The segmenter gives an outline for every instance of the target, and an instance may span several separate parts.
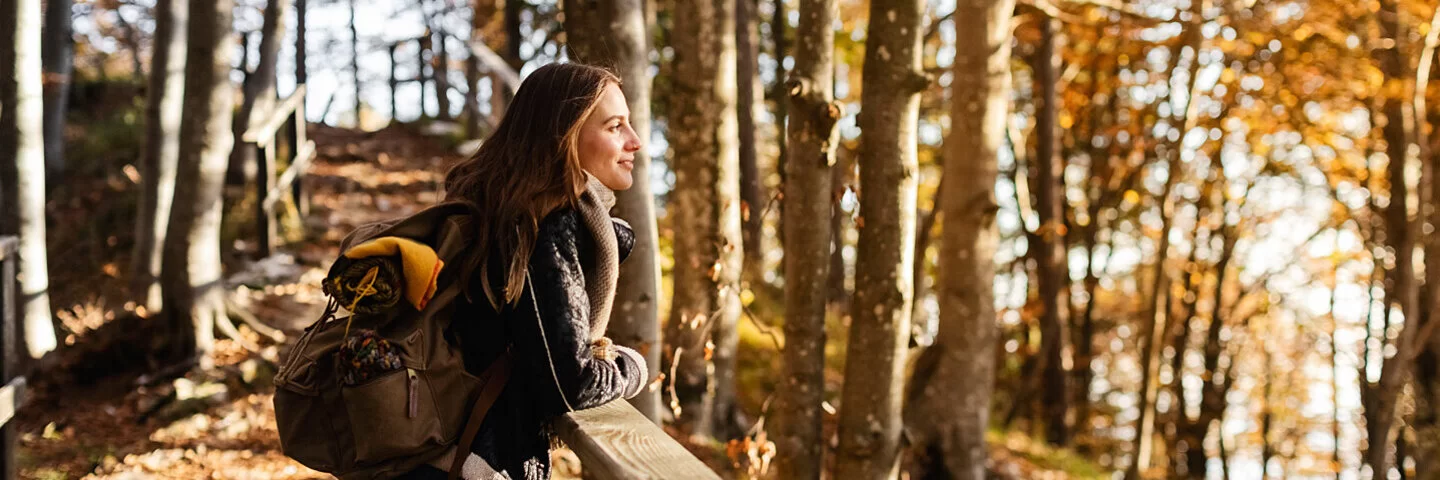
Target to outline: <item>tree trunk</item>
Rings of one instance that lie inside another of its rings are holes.
[[[843,253],[846,240],[847,222],[849,214],[841,207],[841,201],[852,179],[850,173],[855,167],[855,153],[853,149],[841,148],[835,153],[835,162],[830,172],[831,176],[832,204],[829,221],[830,235],[829,256],[829,269],[826,281],[827,299],[828,304],[833,305],[844,317],[843,308],[838,306],[849,299],[849,293],[846,286],[847,274],[846,264]]]
[[[1421,351],[1416,359],[1414,381],[1416,410],[1411,424],[1416,436],[1415,455],[1418,479],[1440,478],[1440,336],[1433,335],[1428,339],[1421,339]],[[1436,125],[1437,115],[1425,106],[1427,88],[1435,61],[1436,50],[1440,43],[1440,8],[1432,14],[1431,23],[1416,72],[1417,81],[1413,103],[1416,114],[1417,132],[1423,132]],[[1422,177],[1419,183],[1423,193],[1422,205],[1433,205],[1440,190],[1440,164],[1431,148],[1440,138],[1440,132],[1431,129],[1429,138],[1416,142],[1421,147]],[[1425,326],[1440,321],[1440,267],[1426,268],[1426,287],[1429,292],[1428,301],[1421,303],[1426,310],[1423,315]],[[1440,239],[1435,235],[1427,235],[1424,244],[1425,262],[1426,266],[1440,266]],[[1429,212],[1430,225],[1440,226],[1440,210],[1432,207]],[[1436,328],[1432,325],[1424,328]]]
[[[41,53],[41,9],[39,0],[0,0],[0,18],[7,22],[0,31],[9,32],[8,41],[0,42],[5,64],[3,98],[0,113],[4,118],[0,133],[4,138],[0,155],[6,170],[0,189],[13,186],[13,193],[7,192],[0,212],[7,216],[5,234],[19,234],[19,308],[25,345],[30,357],[35,360],[56,347],[56,338],[48,294],[45,206],[46,198],[46,170],[43,125],[44,108]]]
[[[1408,148],[1413,137],[1413,116],[1401,95],[1393,94],[1384,96],[1383,115],[1385,119],[1383,134],[1387,147],[1390,203],[1385,210],[1385,238],[1394,255],[1394,269],[1387,277],[1390,281],[1386,293],[1386,303],[1397,307],[1407,320],[1396,340],[1396,354],[1382,363],[1378,389],[1374,390],[1373,403],[1365,407],[1368,450],[1365,454],[1365,463],[1370,466],[1375,478],[1384,478],[1392,467],[1390,449],[1399,394],[1408,375],[1407,371],[1413,355],[1415,328],[1419,318],[1418,289],[1412,261],[1415,238],[1408,211],[1408,190],[1405,168]],[[1405,37],[1398,19],[1398,7],[1394,0],[1381,0],[1378,16],[1382,37],[1392,40],[1390,45],[1375,51],[1376,60],[1387,81],[1403,82],[1405,68],[1399,46]]]
[[[758,166],[758,148],[759,140],[756,124],[756,114],[764,109],[763,87],[759,77],[758,57],[759,43],[757,20],[758,0],[736,0],[737,108],[739,139],[740,188],[743,205],[742,216],[745,262],[745,272],[753,278],[760,278],[763,267],[763,214],[767,199],[762,195],[764,180]]]
[[[297,17],[296,24],[295,53],[295,82],[297,86],[308,83],[307,57],[306,23],[307,19],[307,8],[308,0],[295,0],[296,12]]]
[[[913,289],[911,315],[911,339],[908,346],[914,347],[921,344],[921,338],[925,338],[924,344],[932,343],[934,333],[923,304],[929,293],[927,278],[928,255],[935,226],[939,218],[939,199],[944,188],[943,174],[938,182],[931,203],[931,209],[923,213],[919,213],[915,235],[914,260],[911,273]]]
[[[186,87],[181,130],[181,148],[174,203],[170,218],[171,234],[166,236],[163,278],[165,301],[172,323],[174,343],[171,352],[181,359],[196,356],[202,368],[211,367],[209,355],[213,347],[213,330],[217,321],[226,321],[220,255],[221,194],[226,160],[233,145],[229,123],[234,101],[229,76],[230,68],[233,0],[190,0],[186,68]]]
[[[435,54],[432,70],[434,78],[435,94],[439,111],[437,118],[443,120],[448,120],[452,118],[450,111],[450,101],[448,95],[450,89],[449,78],[449,56],[447,46],[447,35],[442,27],[436,31],[434,40]],[[435,23],[443,25],[443,12]]]
[[[465,62],[466,93],[463,114],[465,135],[467,139],[478,139],[482,135],[481,128],[482,120],[478,95],[481,76],[479,59],[475,53],[467,49],[469,53],[466,57]],[[485,26],[491,16],[495,13],[493,3],[486,0],[476,0],[472,2],[471,25],[469,41],[473,43],[483,43],[485,39]],[[574,38],[566,37],[573,43]],[[492,96],[497,92],[492,88]]]
[[[521,72],[524,62],[521,56],[521,51],[520,47],[523,40],[521,32],[521,13],[525,7],[523,0],[504,0],[504,29],[506,38],[505,47],[500,53],[517,73]]]
[[[1166,142],[1167,180],[1159,198],[1161,223],[1153,279],[1141,327],[1141,367],[1142,380],[1140,388],[1139,417],[1136,423],[1133,452],[1134,456],[1125,473],[1126,480],[1135,480],[1148,468],[1152,451],[1156,386],[1160,349],[1156,344],[1164,339],[1163,331],[1157,331],[1156,325],[1164,321],[1166,311],[1161,308],[1160,298],[1168,276],[1165,264],[1169,253],[1169,234],[1176,208],[1176,201],[1172,195],[1176,182],[1182,174],[1181,153],[1182,144],[1178,141]],[[1191,51],[1187,74],[1188,83],[1185,108],[1178,119],[1180,130],[1179,138],[1183,138],[1195,122],[1197,73],[1200,59],[1199,52],[1205,38],[1200,29],[1205,1],[1193,1],[1191,10],[1192,20],[1183,27],[1182,36],[1184,43]],[[1182,48],[1178,46],[1171,50],[1172,62],[1166,72],[1173,77],[1179,64]],[[1175,101],[1175,95],[1167,95],[1169,101]]]
[[[861,189],[854,294],[848,343],[846,363],[838,431],[839,440],[835,478],[888,480],[898,475],[903,393],[914,288],[915,240],[918,167],[917,132],[920,94],[930,83],[921,71],[921,22],[924,12],[923,0],[872,0],[869,12],[870,24],[862,76],[862,104],[859,122],[863,135],[859,159]]]
[[[772,57],[776,59],[775,78],[771,94],[775,107],[775,117],[777,153],[775,168],[779,179],[779,193],[783,194],[786,181],[786,164],[788,156],[788,110],[789,106],[787,82],[789,78],[784,60],[790,51],[787,40],[788,20],[785,0],[774,0],[770,26],[773,45]],[[784,251],[784,226],[777,228],[776,235],[782,251]],[[783,217],[784,201],[778,201],[775,206],[777,215]]]
[[[670,118],[676,182],[672,195],[675,241],[674,293],[667,333],[672,345],[672,362],[676,362],[675,394],[680,406],[678,424],[695,436],[727,436],[733,398],[734,355],[738,341],[736,325],[740,311],[738,284],[742,261],[736,109],[734,27],[734,0],[683,0],[677,3],[676,10],[688,13],[674,17],[674,99]]]
[[[132,269],[131,298],[151,312],[159,312],[163,307],[160,280],[163,252],[176,185],[176,172],[180,149],[180,129],[185,83],[186,33],[189,15],[187,0],[158,0],[154,12],[156,24],[145,115],[145,142],[140,161],[140,168],[143,184],[137,223]]]
[[[47,179],[58,180],[66,165],[64,150],[65,144],[64,131],[74,64],[74,49],[72,11],[72,0],[47,0],[44,18],[43,40],[41,44],[44,79],[43,83],[44,97],[44,146],[45,170]]]
[[[786,205],[781,214],[784,250],[785,310],[783,362],[775,412],[775,433],[778,454],[775,465],[778,479],[820,478],[825,442],[821,435],[823,421],[825,322],[827,309],[829,257],[833,231],[828,221],[834,208],[831,170],[835,164],[836,123],[843,113],[841,104],[834,101],[833,80],[834,21],[837,14],[836,0],[800,0],[793,71],[787,81],[790,109],[783,198]]]
[[[277,100],[277,64],[289,2],[285,0],[267,0],[263,15],[258,63],[254,71],[247,74],[243,87],[243,99],[236,113],[233,131],[233,144],[238,147],[243,144],[243,138],[250,126],[268,118]],[[241,147],[232,149],[229,155],[228,175],[232,182],[247,185],[253,181],[258,170],[255,149]],[[242,67],[248,67],[248,61],[242,61]]]
[[[1036,169],[1039,230],[1036,235],[1040,241],[1036,253],[1039,292],[1043,308],[1040,320],[1042,342],[1040,348],[1043,385],[1041,399],[1047,441],[1055,445],[1068,445],[1070,436],[1069,415],[1070,388],[1064,360],[1069,350],[1067,343],[1069,315],[1062,300],[1066,295],[1069,271],[1065,248],[1065,219],[1063,214],[1064,188],[1059,150],[1059,134],[1056,119],[1059,108],[1057,95],[1058,81],[1056,71],[1060,60],[1056,30],[1060,28],[1059,20],[1048,18],[1041,20],[1041,43],[1035,61],[1037,83],[1043,91],[1036,121],[1037,143]]]
[[[645,355],[650,371],[647,378],[657,378],[661,364],[661,344],[658,310],[660,267],[654,195],[649,181],[651,161],[645,149],[635,152],[633,176],[637,179],[629,190],[617,192],[616,214],[629,222],[636,234],[636,244],[622,267],[615,302],[615,316],[609,325],[609,334],[616,342],[633,348]],[[630,124],[641,139],[649,139],[651,131],[650,122],[651,80],[647,71],[649,67],[647,33],[641,0],[607,0],[596,2],[579,2],[571,0],[565,4],[566,11],[579,14],[567,17],[568,46],[580,61],[602,64],[611,68],[621,77],[623,90],[630,108]],[[649,389],[629,401],[652,422],[660,423],[661,402],[659,389]]]
[[[940,325],[935,343],[920,355],[909,389],[906,423],[914,433],[918,467],[932,478],[984,479],[987,448],[985,441],[994,376],[997,330],[993,288],[995,252],[999,237],[995,226],[997,159],[1005,138],[1011,83],[1010,64],[1010,20],[1015,2],[1006,0],[993,2],[959,1],[955,13],[957,54],[952,68],[951,101],[952,129],[946,143],[944,175],[947,184],[939,203],[946,228],[940,241],[939,280]]]
[[[360,78],[358,30],[356,24],[356,0],[349,0],[350,17],[349,24],[351,45],[351,72],[354,100],[353,108],[354,114],[354,128],[362,129],[362,87]],[[420,68],[423,72],[423,63]],[[423,95],[423,83],[422,85],[422,97]],[[423,101],[421,110],[423,113]]]

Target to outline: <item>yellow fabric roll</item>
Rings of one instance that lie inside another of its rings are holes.
[[[345,252],[344,256],[351,259],[358,259],[376,256],[400,255],[405,281],[405,298],[415,306],[417,310],[423,310],[437,290],[437,280],[443,264],[433,249],[416,241],[405,238],[392,236],[376,238],[355,246]]]

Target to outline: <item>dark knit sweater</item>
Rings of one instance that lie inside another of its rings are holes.
[[[632,360],[632,355],[594,355],[589,340],[591,308],[585,286],[585,270],[593,267],[594,240],[575,209],[564,209],[549,214],[540,224],[537,240],[529,264],[529,282],[518,304],[495,311],[479,291],[478,282],[473,282],[472,302],[460,302],[450,332],[464,351],[468,371],[479,374],[508,346],[513,354],[513,369],[508,384],[484,420],[471,450],[510,479],[543,480],[550,478],[550,421],[569,410],[596,407],[638,391],[647,382],[645,366]],[[617,220],[615,225],[619,254],[622,261],[634,246],[634,234],[626,224]]]

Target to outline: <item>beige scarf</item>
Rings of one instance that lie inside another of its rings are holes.
[[[592,342],[600,342],[605,336],[616,292],[619,269],[618,243],[609,210],[616,204],[615,194],[587,172],[586,190],[580,197],[578,208],[582,220],[594,239],[595,248],[593,268],[585,269],[586,290],[590,303],[590,338]]]

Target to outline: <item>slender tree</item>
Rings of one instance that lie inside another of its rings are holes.
[[[1040,46],[1035,56],[1036,83],[1041,92],[1036,121],[1037,154],[1034,158],[1038,217],[1040,224],[1035,236],[1040,240],[1035,252],[1040,299],[1043,309],[1040,316],[1041,336],[1040,356],[1042,389],[1040,397],[1047,441],[1056,445],[1067,445],[1070,437],[1069,421],[1071,393],[1064,359],[1068,351],[1069,321],[1068,302],[1062,301],[1069,284],[1065,236],[1067,230],[1064,212],[1063,184],[1057,117],[1060,107],[1057,94],[1059,79],[1056,72],[1060,61],[1059,48],[1059,21],[1049,17],[1040,19]]]
[[[732,417],[735,355],[738,340],[736,325],[740,311],[738,285],[742,259],[735,85],[734,0],[679,0],[675,11],[687,13],[675,16],[672,43],[675,52],[672,102],[669,122],[674,154],[672,165],[677,177],[671,200],[675,240],[674,296],[666,334],[676,375],[672,380],[679,409],[678,423],[695,436],[723,436]]]
[[[296,18],[295,59],[295,82],[297,86],[308,83],[307,56],[307,37],[306,39],[307,28],[306,24],[307,20],[308,0],[295,0]]]
[[[131,298],[151,312],[159,312],[163,307],[160,279],[163,253],[175,188],[176,171],[180,150],[180,130],[185,83],[186,34],[188,22],[188,4],[186,0],[157,0],[154,14],[156,23],[145,114],[145,142],[140,161],[140,167],[143,186],[138,213],[132,268]]]
[[[254,71],[247,74],[243,87],[243,99],[238,108],[233,129],[233,145],[240,146],[249,127],[268,118],[277,100],[277,63],[280,51],[280,41],[284,34],[284,23],[288,13],[288,0],[267,0],[263,15],[258,62]],[[255,150],[250,148],[234,148],[229,155],[228,176],[233,181],[253,181],[257,171]],[[248,47],[241,51],[248,52]],[[249,61],[242,61],[245,66]]]
[[[940,326],[935,343],[920,355],[909,388],[906,422],[913,433],[919,469],[934,478],[983,479],[987,454],[985,439],[995,367],[993,353],[998,335],[993,301],[994,255],[998,239],[995,223],[996,202],[994,190],[999,152],[1004,142],[1010,92],[1010,18],[1015,4],[1011,0],[991,1],[970,0],[958,2],[955,13],[956,57],[952,66],[951,109],[952,129],[946,143],[944,175],[947,184],[939,203],[944,221],[940,240],[939,281]]]
[[[0,80],[0,148],[0,162],[4,162],[0,186],[4,196],[0,211],[5,218],[0,234],[19,234],[19,311],[22,322],[25,345],[31,358],[37,359],[57,346],[48,293],[45,205],[46,194],[41,47],[41,8],[39,0],[2,0],[0,6],[0,32],[6,32],[6,41],[0,41],[0,62],[4,69]]]
[[[1423,347],[1416,340],[1419,315],[1419,288],[1412,262],[1415,236],[1408,210],[1408,188],[1405,164],[1409,156],[1407,152],[1414,137],[1414,113],[1403,96],[1397,92],[1384,94],[1382,115],[1385,120],[1382,132],[1387,148],[1390,201],[1384,212],[1386,245],[1394,255],[1394,266],[1387,276],[1386,301],[1404,315],[1406,322],[1396,340],[1395,355],[1383,361],[1378,388],[1373,391],[1365,410],[1368,449],[1365,454],[1365,461],[1377,479],[1387,475],[1393,465],[1391,451],[1398,400],[1417,349]],[[1400,22],[1397,3],[1393,0],[1381,0],[1377,17],[1382,36],[1390,41],[1374,52],[1380,70],[1388,81],[1403,82],[1407,63],[1399,50],[1406,34]]]
[[[162,281],[168,315],[171,319],[175,343],[172,352],[183,359],[194,355],[202,368],[209,367],[209,354],[213,347],[214,328],[217,322],[226,321],[220,259],[221,197],[226,161],[233,145],[229,117],[234,105],[233,88],[229,80],[232,50],[231,45],[233,0],[190,0],[186,64],[186,86],[182,117],[180,159],[176,177],[175,198],[170,217],[170,231],[165,241]]]
[[[358,129],[362,127],[362,87],[360,75],[359,57],[360,59],[358,32],[356,21],[357,0],[349,0],[349,6],[350,16],[349,21],[351,56],[351,72],[354,101],[353,107],[354,117],[354,127]]]
[[[643,353],[651,370],[648,378],[656,378],[661,364],[661,346],[658,305],[660,270],[657,226],[654,197],[650,183],[650,158],[644,148],[636,152],[632,174],[636,180],[630,189],[617,194],[616,214],[628,221],[636,233],[636,244],[622,267],[615,302],[615,314],[608,331],[614,340]],[[620,76],[630,111],[630,124],[641,139],[650,138],[651,81],[648,72],[648,46],[646,25],[640,0],[605,0],[592,2],[567,0],[565,10],[579,14],[567,17],[568,46],[579,61],[608,66]],[[658,423],[661,417],[660,390],[650,389],[631,399],[631,403],[648,418]]]
[[[823,464],[824,440],[821,436],[826,312],[831,238],[830,218],[834,204],[831,185],[837,135],[836,123],[843,113],[839,104],[834,101],[833,78],[834,23],[837,13],[836,0],[800,0],[794,67],[787,82],[789,124],[783,188],[785,207],[781,213],[784,249],[785,311],[783,360],[775,411],[777,447],[776,471],[780,478],[819,478]]]
[[[739,131],[740,192],[743,205],[742,216],[746,275],[757,276],[761,271],[764,253],[761,246],[763,221],[762,214],[766,201],[762,194],[764,181],[758,163],[758,146],[759,140],[756,124],[756,115],[764,109],[763,88],[759,76],[758,56],[759,50],[757,0],[736,0],[735,16],[737,61],[737,112]]]
[[[930,83],[921,72],[921,25],[925,7],[922,0],[871,0],[869,15],[870,21],[862,75],[861,140],[859,162],[861,190],[855,285],[847,357],[844,386],[842,391],[836,471],[836,478],[889,479],[898,475],[904,380],[913,298],[918,167],[917,132],[920,94]]]
[[[47,0],[44,15],[43,39],[41,45],[43,69],[45,73],[43,84],[44,96],[44,146],[47,178],[57,179],[66,166],[64,144],[65,118],[68,110],[69,94],[74,65],[74,53],[72,0]]]

